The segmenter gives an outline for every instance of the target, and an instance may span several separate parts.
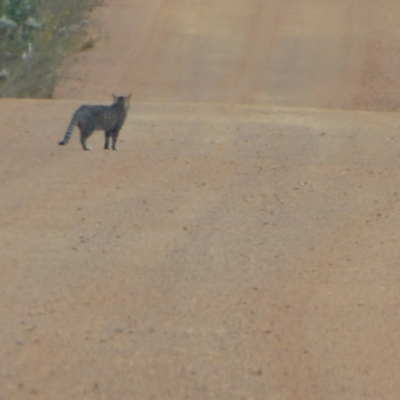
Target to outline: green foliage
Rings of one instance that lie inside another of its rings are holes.
[[[90,11],[102,1],[100,0],[0,0],[0,97],[51,97],[55,86],[60,75],[60,65],[65,55],[71,52],[91,47],[88,42],[94,46],[100,37],[98,29],[94,23],[85,19]]]
[[[8,0],[5,5],[4,9],[5,15],[14,21],[20,26],[25,23],[29,16],[33,14],[34,8],[33,1],[27,0]]]

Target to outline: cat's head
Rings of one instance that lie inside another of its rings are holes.
[[[130,94],[126,96],[118,96],[114,94],[112,94],[113,98],[113,104],[115,104],[121,106],[126,110],[128,110],[129,109],[131,94]]]

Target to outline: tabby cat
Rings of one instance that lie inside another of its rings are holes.
[[[84,150],[92,150],[86,143],[87,138],[96,130],[105,130],[105,140],[104,149],[109,149],[109,139],[112,138],[112,150],[118,150],[116,144],[119,132],[124,124],[129,108],[131,95],[125,96],[117,96],[113,94],[114,101],[110,106],[98,105],[83,105],[76,110],[66,132],[63,140],[59,142],[59,145],[64,145],[68,143],[72,134],[73,129],[77,125],[80,130],[80,140]]]

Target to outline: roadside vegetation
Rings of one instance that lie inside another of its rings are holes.
[[[50,98],[61,73],[59,69],[65,56],[72,53],[86,50],[94,46],[101,36],[99,28],[94,21],[88,19],[89,13],[94,7],[100,4],[102,0],[0,0],[0,97],[25,97]]]

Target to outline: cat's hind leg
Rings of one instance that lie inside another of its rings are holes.
[[[93,133],[93,130],[82,130],[81,132],[80,139],[82,146],[84,150],[88,150],[88,151],[92,149],[91,147],[87,145],[86,141],[89,136]]]

